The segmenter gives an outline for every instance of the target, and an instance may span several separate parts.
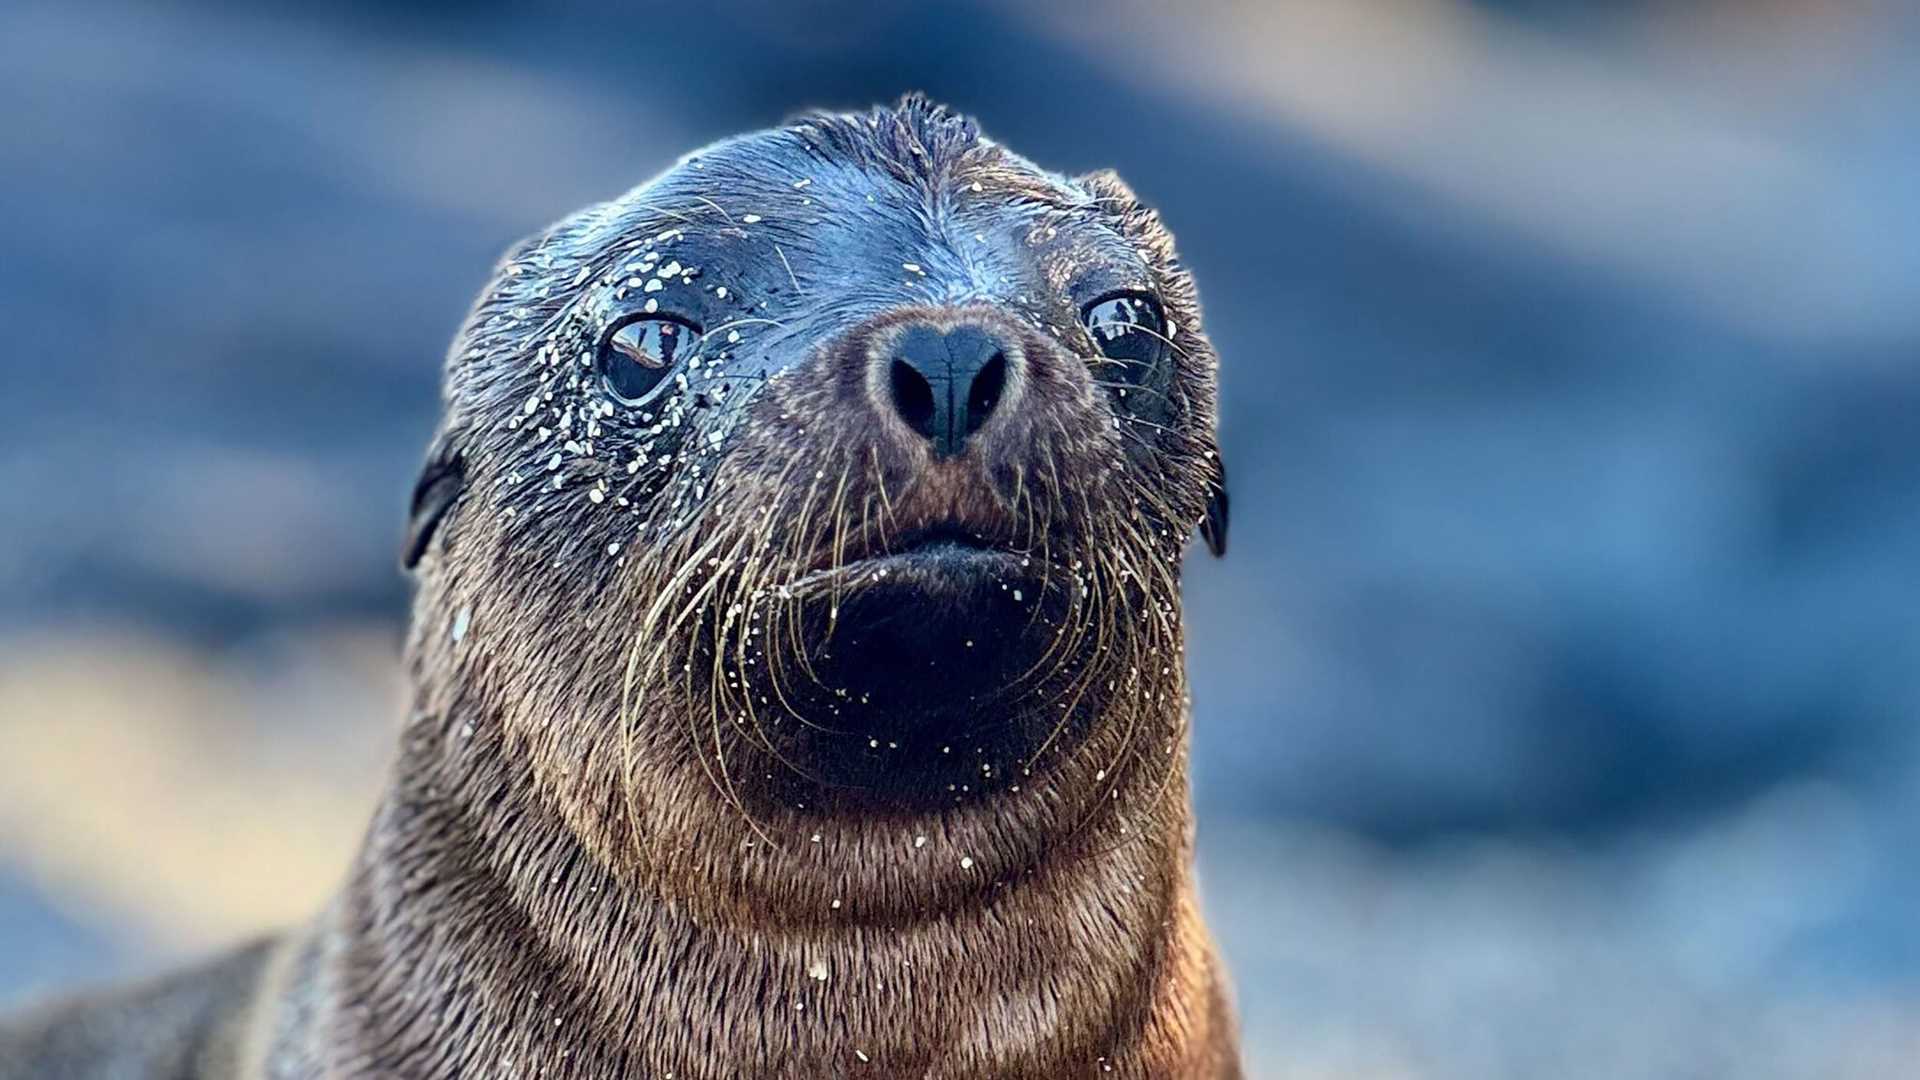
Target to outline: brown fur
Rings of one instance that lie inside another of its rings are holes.
[[[1179,555],[1214,486],[1214,358],[1166,231],[1115,178],[1051,181],[926,105],[801,124],[798,136],[837,162],[861,139],[910,145],[881,174],[940,199],[976,177],[1029,188],[1062,221],[1095,215],[1143,257],[1176,328],[1168,424],[1117,425],[1096,361],[1054,321],[954,296],[898,304],[764,380],[738,410],[686,415],[688,452],[670,472],[628,470],[592,451],[542,470],[551,441],[516,420],[531,390],[542,422],[584,390],[552,377],[580,282],[597,288],[611,238],[625,237],[616,203],[573,219],[509,257],[454,346],[436,462],[459,464],[465,493],[424,547],[407,656],[416,695],[392,779],[346,887],[318,920],[263,961],[237,1075],[281,1077],[1238,1077],[1225,985],[1193,894]],[[899,749],[902,763],[927,762],[951,796],[905,805],[811,777],[807,747],[821,736],[790,702],[824,692],[813,666],[834,640],[840,602],[869,586],[857,563],[924,525],[957,523],[1041,567],[1046,582],[1031,608],[1051,643],[1007,695],[1005,725],[1045,725],[1030,754],[994,761],[989,736]],[[963,456],[938,461],[895,419],[873,410],[870,359],[902,321],[982,320],[1018,346],[1005,400]],[[786,268],[797,291],[813,283],[804,263]]]

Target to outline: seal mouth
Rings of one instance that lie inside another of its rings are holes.
[[[984,534],[966,529],[955,522],[911,529],[888,543],[882,543],[882,554],[909,554],[919,551],[950,547],[983,550],[994,546]]]
[[[946,524],[911,530],[843,564],[846,568],[879,572],[897,568],[908,571],[997,572],[1018,569],[1032,562],[1027,554],[978,532],[966,530],[956,525]]]
[[[817,557],[811,570],[789,585],[791,595],[802,597],[828,589],[864,585],[916,586],[933,594],[966,589],[984,580],[1015,581],[1030,576],[1036,557],[1012,545],[1004,535],[953,521],[911,528],[891,535],[878,532],[847,549],[837,561],[831,551]]]

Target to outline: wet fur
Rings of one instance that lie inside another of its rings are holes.
[[[450,356],[445,416],[422,477],[407,548],[420,573],[407,655],[416,695],[393,776],[348,883],[313,925],[234,963],[211,1002],[97,1044],[50,1037],[111,1006],[77,1005],[0,1044],[0,1075],[116,1075],[85,1054],[183,1061],[169,1046],[217,1028],[224,1055],[152,1075],[404,1077],[1238,1076],[1223,981],[1193,895],[1178,559],[1196,525],[1225,533],[1214,425],[1215,366],[1191,284],[1158,220],[1111,174],[1070,181],[1037,170],[938,108],[913,99],[873,113],[821,118],[703,152],[627,198],[582,212],[508,255]],[[1020,629],[1046,642],[1014,678],[956,699],[939,738],[915,744],[913,724],[867,711],[828,676],[843,606],[873,587],[858,563],[927,527],[958,523],[1010,553],[1033,581]],[[902,319],[989,319],[1024,354],[1018,380],[969,454],[943,462],[871,409],[867,356]],[[656,270],[682,250],[722,251],[657,291],[704,305],[706,333],[752,332],[647,418],[604,408],[580,360],[611,313],[641,300],[624,267],[653,250]],[[1174,324],[1171,369],[1127,402],[1079,329],[1072,282],[1111,263],[1147,276]],[[933,795],[904,801],[865,782],[904,769]]]

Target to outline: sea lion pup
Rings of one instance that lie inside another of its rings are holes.
[[[1111,173],[1070,180],[1038,169],[941,108],[914,98],[867,114],[819,117],[708,147],[629,195],[572,216],[509,253],[450,351],[442,421],[414,499],[405,559],[419,580],[407,652],[415,698],[390,783],[347,884],[312,926],[141,997],[55,1012],[15,1034],[9,1076],[526,1077],[1231,1077],[1240,1074],[1222,978],[1193,894],[1179,565],[1192,530],[1224,544],[1226,505],[1215,436],[1215,357],[1168,232]]]

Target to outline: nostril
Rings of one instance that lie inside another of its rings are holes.
[[[966,434],[971,435],[982,427],[998,403],[1004,390],[1007,370],[1007,363],[1004,352],[995,352],[972,380],[967,401]]]
[[[928,322],[910,322],[888,341],[886,352],[873,355],[867,385],[876,408],[896,415],[911,431],[925,439],[936,458],[962,455],[969,440],[983,429],[1007,396],[1010,380],[1018,378],[1022,355],[983,322],[963,322],[947,328]]]
[[[925,437],[934,438],[936,406],[932,388],[924,376],[904,360],[894,359],[890,367],[891,391],[895,409],[910,428]]]

